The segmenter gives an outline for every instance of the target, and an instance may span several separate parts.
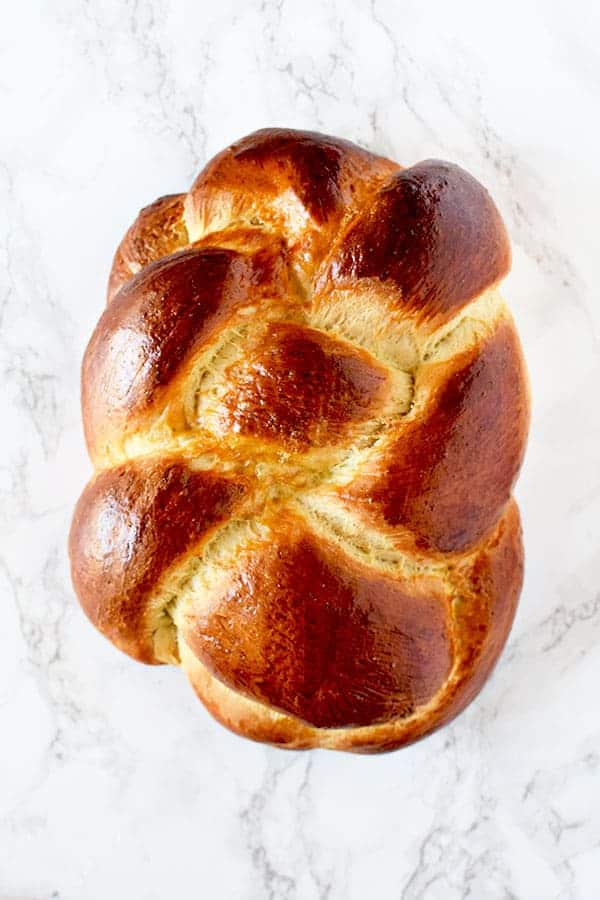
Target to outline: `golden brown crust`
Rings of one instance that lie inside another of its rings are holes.
[[[386,183],[359,217],[351,223],[329,261],[323,280],[336,287],[356,287],[362,279],[375,279],[398,290],[393,302],[422,321],[432,319],[440,323],[455,315],[464,305],[503,278],[510,268],[510,248],[502,220],[488,193],[474,178],[457,166],[436,160],[428,160],[396,174]]]
[[[320,728],[354,727],[412,714],[439,690],[452,667],[452,644],[449,632],[448,601],[441,583],[431,578],[404,578],[378,573],[318,540],[297,519],[284,513],[272,525],[273,536],[236,560],[233,575],[215,597],[192,612],[183,638],[212,673],[230,687]]]
[[[151,262],[171,254],[186,246],[188,242],[187,230],[183,218],[185,193],[162,197],[143,209],[124,237],[115,254],[108,285],[107,302],[110,303],[123,285],[139,271]]]
[[[228,519],[245,494],[245,485],[210,472],[192,470],[180,460],[149,459],[129,463],[103,472],[90,482],[79,499],[73,519],[69,542],[73,582],[83,608],[93,623],[123,651],[145,662],[156,662],[151,635],[146,629],[144,622],[149,596],[169,567],[190,548],[197,548],[216,525]]]
[[[248,255],[218,248],[196,248],[183,251],[150,264],[126,284],[102,315],[86,350],[82,370],[82,406],[88,447],[93,457],[100,443],[135,426],[137,417],[154,405],[185,363],[196,354],[244,307],[253,306],[265,296],[277,296],[285,290],[285,274],[281,254],[272,252],[270,248]]]
[[[220,228],[222,223],[266,225],[285,235],[288,244],[303,262],[315,263],[327,247],[343,218],[361,206],[369,195],[399,168],[397,164],[372,154],[347,141],[321,134],[287,129],[263,129],[244,138],[217,155],[198,176],[190,191],[186,205],[186,215],[193,239]]]
[[[252,739],[292,748],[322,747],[366,753],[390,750],[420,738],[456,715],[483,687],[509,633],[521,585],[523,560],[519,514],[510,494],[523,456],[530,412],[525,369],[515,328],[494,287],[507,271],[511,256],[503,224],[486,190],[458,167],[432,160],[406,169],[342,140],[310,132],[266,128],[227,148],[205,167],[188,194],[164,197],[142,211],[117,250],[109,284],[109,302],[84,355],[81,399],[88,449],[98,471],[79,499],[71,528],[70,551],[74,587],[89,618],[118,647],[143,662],[179,662],[207,709],[228,727]]]
[[[220,412],[220,422],[223,429],[280,441],[290,450],[300,450],[311,446],[319,446],[339,439],[351,423],[361,421],[372,415],[384,393],[387,373],[363,352],[317,331],[289,323],[272,324],[256,348],[249,348],[242,364],[231,368],[228,373],[232,386],[224,398]]]
[[[529,404],[521,349],[512,323],[503,319],[489,339],[447,362],[438,364],[423,376],[437,382],[424,409],[401,429],[380,456],[366,466],[354,482],[340,490],[340,496],[388,531],[397,531],[401,541],[409,530],[418,549],[445,552],[464,551],[481,539],[494,525],[507,502],[522,461],[529,421]]]
[[[430,703],[408,718],[398,717],[373,726],[319,729],[294,716],[276,711],[269,705],[240,694],[212,675],[182,639],[182,665],[199,697],[215,718],[231,730],[251,739],[290,749],[306,749],[317,747],[363,753],[387,752],[416,741],[449,722],[469,704],[485,685],[510,633],[522,584],[523,568],[522,534],[517,506],[512,500],[494,532],[474,554],[463,560],[457,560],[450,572],[449,587],[455,599],[453,605],[455,667],[446,685]]]

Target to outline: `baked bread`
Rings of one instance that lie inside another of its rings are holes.
[[[490,673],[510,630],[521,585],[523,560],[519,515],[511,491],[522,460],[528,426],[528,388],[519,339],[497,287],[510,266],[510,250],[504,226],[488,192],[464,170],[432,159],[406,169],[346,141],[310,132],[266,128],[239,141],[212,159],[186,194],[163,197],[141,212],[116,251],[106,306],[88,346],[82,368],[82,405],[87,447],[96,472],[76,506],[70,537],[73,584],[88,618],[119,648],[141,662],[180,664],[203,703],[221,723],[247,737],[290,748],[322,747],[362,752],[386,751],[415,740],[450,720],[477,694]]]

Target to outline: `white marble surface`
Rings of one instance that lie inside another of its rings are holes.
[[[403,3],[381,0],[219,2],[24,0],[5,9],[0,40],[0,83],[1,519],[2,651],[0,655],[0,900],[190,900],[201,897],[300,900],[569,900],[600,897],[600,302],[598,295],[600,176],[600,19],[596,3]],[[348,137],[407,163],[435,155],[466,166],[490,188],[506,219],[514,245],[514,268],[505,288],[521,331],[531,371],[534,405],[531,442],[518,490],[526,528],[527,572],[521,606],[507,651],[484,693],[453,725],[416,746],[377,759],[320,753],[288,754],[245,742],[212,723],[176,669],[145,669],[121,655],[93,631],[76,606],[68,575],[64,540],[73,503],[89,471],[79,426],[78,371],[82,350],[103,304],[106,275],[116,242],[138,208],[162,193],[184,190],[206,158],[234,139],[265,124],[315,128]]]

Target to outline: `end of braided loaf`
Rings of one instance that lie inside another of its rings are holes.
[[[180,663],[205,706],[226,726],[247,737],[287,747],[324,747],[365,752],[389,750],[417,739],[452,718],[475,696],[487,678],[509,633],[521,585],[523,561],[518,510],[510,494],[524,453],[529,413],[526,373],[515,327],[496,288],[511,264],[508,240],[498,212],[484,188],[459,167],[433,160],[405,169],[343,140],[308,132],[266,128],[227,148],[207,165],[187,194],[164,197],[142,211],[118,247],[109,282],[108,303],[85,353],[82,372],[82,405],[87,444],[96,472],[78,502],[69,539],[74,584],[86,614],[121,650],[146,663]]]

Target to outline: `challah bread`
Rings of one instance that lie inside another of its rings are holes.
[[[507,235],[493,201],[479,183],[455,165],[432,160],[405,169],[343,140],[306,132],[266,128],[234,144],[209,163],[187,194],[162,198],[142,211],[117,250],[109,284],[109,301],[86,350],[82,373],[83,416],[88,449],[96,472],[76,506],[70,538],[73,583],[87,616],[119,648],[142,662],[181,664],[202,702],[221,723],[246,737],[292,748],[322,747],[363,752],[391,750],[424,735],[454,717],[482,688],[508,636],[521,586],[523,561],[519,515],[511,492],[523,455],[528,425],[528,390],[521,348],[509,313],[496,289],[511,264]]]

